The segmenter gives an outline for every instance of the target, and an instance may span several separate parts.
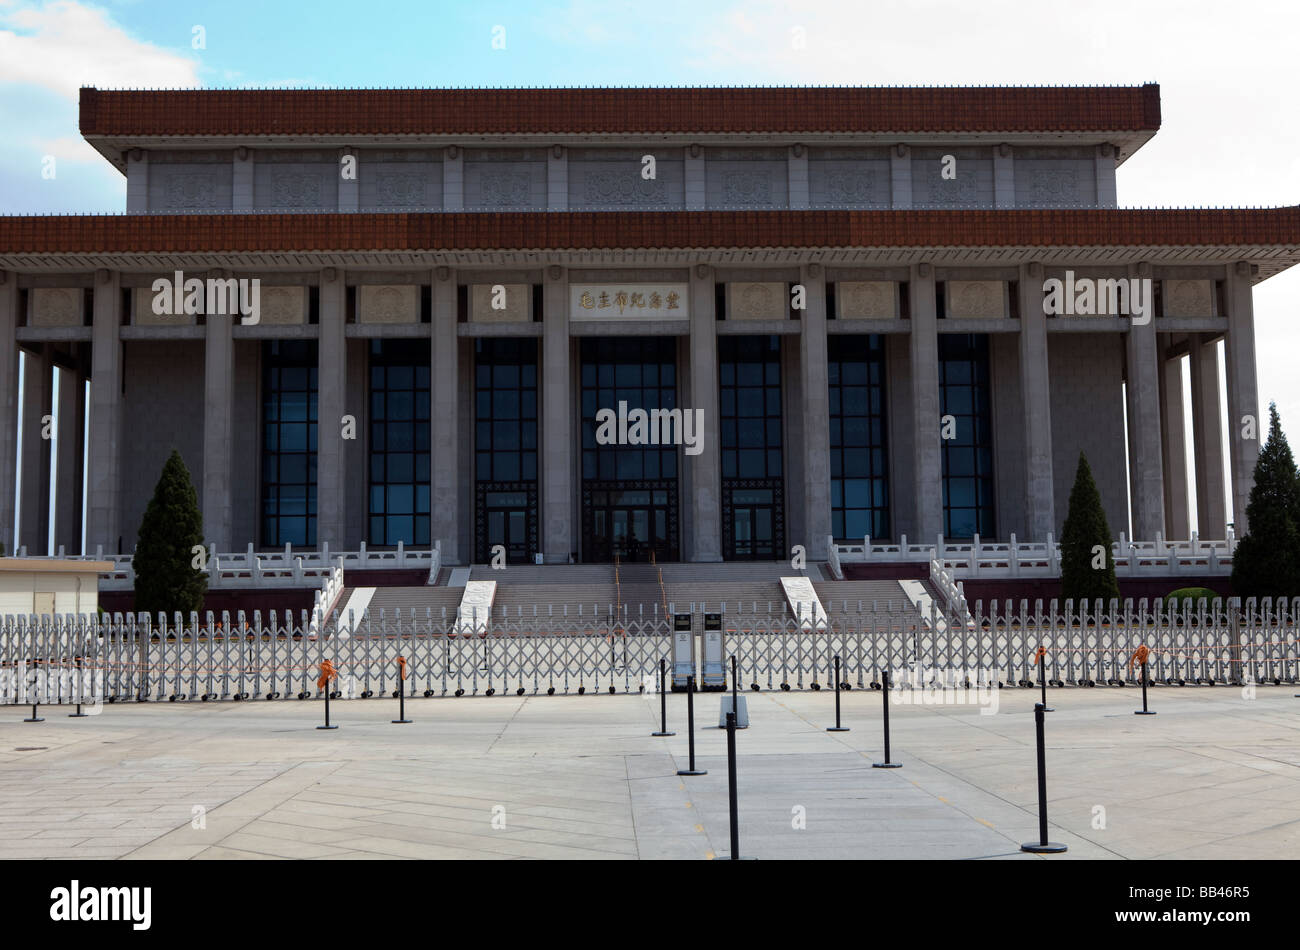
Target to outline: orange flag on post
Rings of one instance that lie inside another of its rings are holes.
[[[1045,647],[1040,645],[1031,655],[1031,659],[1036,663],[1040,665],[1044,664],[1047,652]]]
[[[407,667],[407,662],[404,656],[399,655],[397,658],[397,662],[400,673],[400,679],[404,681],[408,678]]]
[[[330,680],[337,679],[338,674],[336,668],[330,660],[323,660],[320,669],[320,675],[317,681],[317,686],[322,689],[326,688]]]
[[[1148,647],[1144,645],[1140,645],[1133,653],[1128,662],[1128,667],[1131,671],[1135,664],[1146,665],[1150,655],[1150,651]]]

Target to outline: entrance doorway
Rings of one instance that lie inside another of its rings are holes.
[[[617,488],[610,490],[598,489],[589,491],[587,513],[590,526],[584,547],[590,561],[612,561],[616,554],[621,561],[638,562],[649,561],[652,553],[660,561],[677,559],[677,553],[670,529],[674,516],[672,494],[667,488],[630,490]]]
[[[729,560],[776,560],[784,557],[783,530],[784,526],[782,489],[775,487],[753,488],[724,487],[724,559]]]

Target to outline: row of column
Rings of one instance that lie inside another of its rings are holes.
[[[1151,323],[1130,326],[1125,335],[1133,537],[1145,539],[1186,535],[1185,473],[1182,461],[1181,380],[1175,389]],[[554,265],[545,271],[541,359],[541,539],[547,561],[568,561],[576,524],[567,272]],[[87,517],[87,547],[116,551],[124,530],[121,524],[122,367],[120,277],[100,270],[94,281]],[[432,535],[441,541],[448,564],[470,556],[459,548],[462,515],[473,508],[459,473],[462,445],[456,275],[449,267],[433,270],[432,361]],[[797,438],[803,469],[799,491],[807,537],[799,540],[812,558],[823,558],[830,529],[829,427],[825,274],[817,264],[800,268],[807,302],[800,329],[800,431]],[[911,406],[913,425],[914,529],[921,538],[942,533],[940,412],[935,272],[929,264],[917,264],[910,271]],[[341,428],[346,392],[345,278],[341,271],[327,268],[320,277],[317,539],[339,549],[347,544],[346,469]],[[1059,531],[1054,502],[1046,317],[1042,313],[1038,264],[1020,267],[1020,382],[1024,419],[1025,528],[1031,539]],[[208,540],[220,550],[240,549],[248,539],[232,538],[233,347],[230,316],[212,315],[206,321],[203,482],[199,490]],[[1244,514],[1264,426],[1258,414],[1250,265],[1229,267],[1226,347],[1232,501],[1238,536],[1247,531]],[[1221,537],[1226,520],[1222,489],[1217,356],[1212,336],[1191,337],[1196,484],[1201,537]],[[46,548],[50,452],[35,444],[52,401],[52,355],[44,343],[29,350],[38,372],[27,374],[23,491],[20,541],[36,552]],[[714,272],[701,264],[691,270],[689,385],[693,407],[703,410],[706,432],[719,432]],[[721,561],[720,453],[716,449],[686,459],[691,530],[685,556],[694,561]],[[17,485],[17,346],[0,355],[0,498],[12,499]],[[58,465],[70,499],[80,498],[81,379],[66,372]],[[0,273],[0,338],[13,340],[19,322],[17,281]],[[68,550],[77,550],[81,511],[71,499],[55,531]],[[13,511],[1,504],[0,539],[8,546],[14,534]],[[1250,418],[1257,438],[1246,438]]]

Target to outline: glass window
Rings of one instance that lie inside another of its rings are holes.
[[[415,518],[418,497],[428,497],[430,478],[429,444],[431,419],[431,396],[429,388],[430,343],[426,340],[371,340],[370,347],[371,407],[379,407],[370,418],[370,468],[369,543],[377,545],[431,545],[428,518]]]
[[[316,341],[268,341],[263,344],[262,537],[264,544],[278,546],[286,544],[309,546],[316,544],[316,461],[314,432],[317,415]]]
[[[884,387],[883,383],[884,343],[880,335],[832,335],[827,339],[830,418],[832,532],[839,541],[859,540],[868,535],[874,538],[888,537],[890,529],[888,490]]]
[[[991,404],[989,381],[989,351],[987,335],[941,334],[939,340],[941,413],[952,418],[952,438],[942,439],[942,464],[945,537],[967,540],[977,533],[988,538],[995,532],[993,493]]]
[[[620,445],[598,443],[596,415],[602,408],[618,412],[620,402],[626,402],[628,414],[637,409],[646,411],[673,409],[676,404],[674,383],[676,341],[671,337],[655,338],[583,339],[581,357],[583,362],[582,421],[583,473],[587,480],[631,480],[674,477],[677,446],[673,444]],[[646,436],[650,438],[650,420],[646,421]],[[599,387],[591,383],[593,376],[600,381]]]

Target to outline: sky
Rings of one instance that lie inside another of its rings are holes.
[[[1293,98],[1300,84],[1300,5],[1293,0],[1221,2],[1148,0],[1072,3],[948,0],[902,3],[877,0],[571,0],[564,2],[317,0],[311,3],[114,0],[98,3],[0,1],[0,213],[120,213],[125,207],[125,180],[77,134],[77,89],[82,85],[115,88],[287,86],[417,87],[440,86],[855,85],[1162,85],[1162,130],[1118,171],[1119,202],[1124,208],[1300,205],[1300,112]],[[1300,338],[1300,267],[1260,284],[1254,293],[1260,405],[1276,400],[1284,425],[1300,436],[1300,376],[1290,364]]]

